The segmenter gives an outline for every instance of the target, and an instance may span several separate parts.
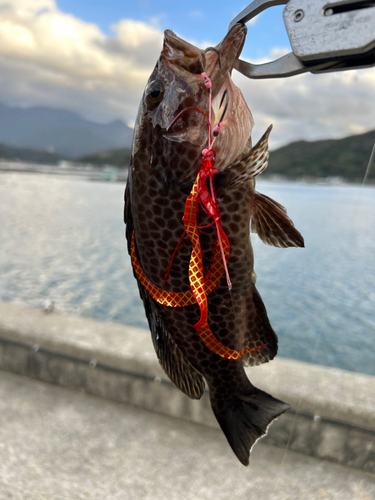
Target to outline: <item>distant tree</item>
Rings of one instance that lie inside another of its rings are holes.
[[[121,148],[97,153],[77,158],[75,161],[83,163],[88,163],[92,165],[100,166],[107,165],[111,165],[115,166],[119,168],[126,168],[130,165],[131,152],[131,148]]]

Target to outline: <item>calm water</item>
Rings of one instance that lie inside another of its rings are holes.
[[[255,254],[255,270],[258,276],[257,286],[266,305],[271,322],[279,337],[281,356],[375,375],[374,346],[375,336],[375,187],[305,185],[296,183],[274,183],[258,182],[258,189],[286,206],[293,221],[305,238],[306,249],[280,249],[265,246],[256,235],[252,236]],[[0,179],[0,300],[21,302],[40,309],[46,299],[54,300],[56,306],[67,313],[148,328],[126,250],[122,212],[124,184],[99,183],[40,175],[2,173]]]

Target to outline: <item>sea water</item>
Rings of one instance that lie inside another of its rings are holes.
[[[285,206],[295,225],[305,238],[305,248],[280,249],[266,246],[253,234],[257,286],[266,306],[271,323],[279,338],[279,356],[371,374],[375,375],[374,349],[375,333],[375,188],[350,185],[337,186],[296,183],[258,181],[257,189]],[[132,271],[124,237],[123,208],[124,184],[97,182],[26,173],[0,173],[0,300],[24,303],[40,309],[46,301],[53,301],[56,307],[66,313],[147,328],[147,322]]]

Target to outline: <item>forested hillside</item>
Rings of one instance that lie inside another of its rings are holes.
[[[300,178],[305,176],[314,177],[320,177],[339,176],[350,181],[357,181],[362,180],[368,163],[375,139],[375,130],[362,134],[338,140],[323,140],[311,142],[303,141],[295,142],[271,152],[270,156],[269,165],[265,173],[268,175],[281,175],[291,178]],[[375,179],[375,167],[370,172],[369,178]]]

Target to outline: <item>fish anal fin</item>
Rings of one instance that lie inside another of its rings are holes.
[[[137,279],[140,295],[143,301],[152,336],[153,344],[160,364],[168,376],[175,386],[192,399],[200,399],[203,394],[205,385],[202,375],[194,368],[181,351],[167,328],[163,319],[160,314],[159,306],[152,298]]]
[[[260,238],[265,244],[282,248],[293,247],[304,247],[304,240],[302,236],[295,227],[291,219],[288,217],[286,209],[281,205],[267,196],[254,191],[252,203],[252,210],[251,231],[257,233]]]

